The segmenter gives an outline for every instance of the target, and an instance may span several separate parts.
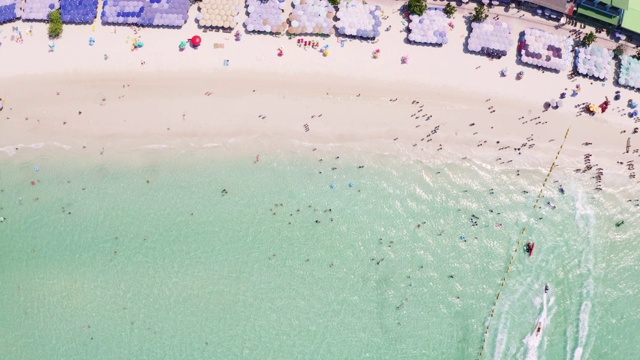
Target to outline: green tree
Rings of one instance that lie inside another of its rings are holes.
[[[487,8],[483,5],[479,5],[474,8],[474,13],[472,17],[472,20],[477,22],[481,22],[485,21],[488,17],[488,12]]]
[[[450,18],[456,13],[457,9],[457,8],[452,5],[452,4],[448,2],[443,10],[446,15]]]
[[[426,8],[426,0],[409,0],[408,3],[408,9],[411,14],[414,14],[420,16],[425,12]]]
[[[592,45],[596,40],[596,36],[595,35],[592,31],[590,32],[584,36],[581,42],[583,46],[588,47]]]
[[[334,7],[339,5],[340,4],[340,0],[329,0],[329,2],[333,7],[334,5]]]
[[[625,52],[625,48],[624,45],[620,44],[613,50],[614,56],[618,57],[622,56]]]
[[[62,35],[63,29],[63,24],[60,10],[56,10],[49,13],[49,24],[48,33],[50,38],[56,38]]]

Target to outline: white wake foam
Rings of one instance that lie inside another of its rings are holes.
[[[538,318],[534,327],[531,333],[525,337],[524,341],[526,348],[526,353],[525,360],[534,360],[538,358],[538,352],[540,344],[542,340],[545,327],[549,325],[553,313],[549,314],[548,309],[548,304],[547,295],[545,292],[542,297],[542,311]],[[540,327],[540,332],[538,332],[538,327]]]
[[[589,206],[583,193],[581,191],[577,193],[576,204],[576,221],[582,233],[586,233],[580,265],[580,270],[586,277],[582,289],[582,295],[583,301],[580,309],[578,322],[577,341],[576,347],[573,353],[573,360],[581,360],[584,356],[589,333],[589,322],[592,305],[591,301],[595,290],[595,286],[593,278],[594,261],[593,245],[595,226],[595,217],[593,209]],[[569,337],[567,358],[570,358],[571,340]]]

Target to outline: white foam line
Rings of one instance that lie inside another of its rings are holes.
[[[70,145],[60,144],[62,143],[53,142],[52,144],[58,147],[60,147],[66,150],[70,150],[72,147]],[[43,145],[42,147],[46,144],[41,144]],[[36,145],[35,143],[34,145]],[[39,146],[38,148],[40,148]]]
[[[219,143],[208,143],[203,145],[202,144],[202,148],[207,148],[222,147],[223,145]]]
[[[37,150],[42,149],[49,145],[61,148],[65,150],[70,150],[72,147],[69,145],[62,144],[57,142],[54,142],[49,144],[45,143],[35,143],[28,145],[23,144],[19,144],[11,145],[0,148],[0,153],[4,153],[10,156],[15,155],[18,151],[20,149],[28,148]]]
[[[9,156],[13,156],[17,152],[16,147],[17,146],[5,146],[7,147],[0,148],[0,152],[4,152],[5,153]]]
[[[152,145],[147,145],[139,147],[139,149],[152,149],[156,150],[159,149],[163,149],[170,148],[171,146],[163,144],[150,144]]]

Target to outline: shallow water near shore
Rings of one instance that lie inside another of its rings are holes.
[[[15,159],[3,162],[0,181],[0,215],[7,218],[0,225],[0,322],[0,346],[7,358],[33,359],[212,358],[434,358],[467,359],[479,356],[487,325],[489,329],[484,358],[633,358],[638,349],[634,338],[640,331],[638,276],[640,251],[628,244],[640,235],[632,225],[638,221],[637,210],[613,193],[596,192],[577,174],[553,174],[538,209],[532,208],[547,173],[540,171],[498,171],[473,162],[428,164],[387,155],[343,151],[319,153],[274,152],[261,154],[259,163],[248,157],[212,157],[147,150],[124,160],[87,161],[74,155],[56,159],[42,157],[26,162]],[[532,258],[519,249],[507,275],[507,268],[519,240],[537,243]],[[567,191],[563,197],[557,190],[559,178]],[[627,219],[626,224],[616,229],[617,219]],[[552,290],[544,297],[544,283]],[[555,202],[555,211],[545,204]]]

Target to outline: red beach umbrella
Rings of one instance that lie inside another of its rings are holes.
[[[201,44],[201,37],[197,35],[196,35],[191,38],[191,44],[196,47],[200,46]]]

